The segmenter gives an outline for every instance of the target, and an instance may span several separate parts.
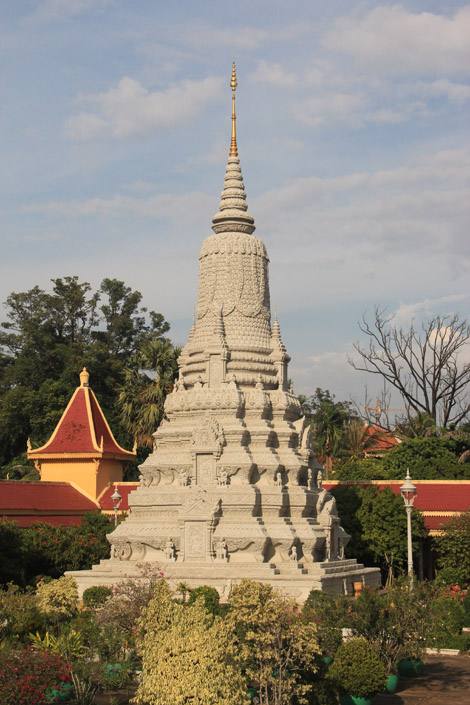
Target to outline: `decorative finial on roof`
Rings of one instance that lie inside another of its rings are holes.
[[[233,60],[232,71],[232,75],[230,85],[232,89],[232,130],[231,139],[230,156],[238,156],[236,136],[236,125],[235,102],[235,92],[237,85],[236,71],[235,64],[235,60]]]
[[[83,387],[89,387],[89,374],[85,366],[79,376],[80,378],[80,386]]]

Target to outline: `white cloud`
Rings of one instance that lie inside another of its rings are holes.
[[[256,83],[258,82],[265,83],[286,88],[291,88],[296,87],[299,83],[299,79],[296,74],[288,71],[279,64],[267,62],[266,60],[261,60],[255,72],[250,76],[250,80]]]
[[[421,74],[438,73],[457,73],[468,71],[470,67],[470,51],[468,39],[470,35],[470,5],[460,9],[451,17],[426,12],[416,13],[409,12],[401,4],[388,6],[384,5],[375,8],[363,17],[355,14],[337,19],[334,28],[323,37],[324,47],[352,56],[361,68],[368,73],[383,72],[394,75],[416,73]]]
[[[81,14],[90,10],[100,9],[105,6],[115,1],[113,0],[39,0],[39,5],[32,19],[42,21],[61,20]]]
[[[41,204],[37,203],[24,207],[23,211],[29,213],[41,213],[47,216],[56,218],[60,217],[71,218],[93,217],[118,218],[129,216],[137,216],[147,218],[167,218],[176,223],[190,223],[202,214],[206,216],[214,205],[214,199],[201,193],[193,192],[180,195],[159,193],[151,195],[146,198],[141,198],[117,194],[108,199],[102,198],[96,198],[80,201],[58,201]],[[145,184],[141,188],[142,192],[148,190]]]
[[[59,233],[55,232],[49,233],[36,233],[23,236],[21,239],[22,242],[31,243],[39,243],[52,242],[57,241],[63,239],[63,235]]]
[[[439,97],[444,97],[450,100],[458,103],[462,103],[470,98],[470,86],[462,84],[458,84],[450,81],[447,79],[440,79],[424,86],[424,90],[427,90],[429,94]]]
[[[434,315],[437,310],[450,303],[460,302],[468,298],[466,294],[457,294],[433,299],[428,298],[421,301],[410,303],[405,303],[401,302],[399,306],[393,314],[395,325],[399,325],[410,324],[416,318],[421,318],[423,314],[427,318]]]
[[[130,77],[122,77],[117,86],[104,93],[79,97],[79,101],[97,105],[97,113],[88,112],[80,114],[69,119],[66,124],[66,130],[71,139],[82,140],[91,139],[102,135],[106,132],[114,137],[122,139],[138,135],[144,135],[159,129],[171,129],[189,123],[193,118],[201,113],[221,95],[222,83],[221,78],[209,77],[199,81],[183,81],[178,84],[174,84],[164,91],[149,91],[141,83]]]
[[[359,109],[364,105],[364,99],[361,95],[339,92],[322,95],[313,95],[300,102],[294,103],[292,112],[295,118],[299,121],[313,127],[317,127],[326,123],[328,124],[342,122],[346,119],[350,121],[352,116],[358,113]]]

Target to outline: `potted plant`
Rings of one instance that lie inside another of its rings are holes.
[[[384,664],[364,638],[353,638],[340,646],[336,653],[335,659],[331,666],[327,677],[333,681],[338,691],[341,705],[370,705],[374,696],[385,689],[387,681],[387,676]]]

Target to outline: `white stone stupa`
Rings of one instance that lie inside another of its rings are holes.
[[[232,74],[232,138],[219,212],[212,218],[213,233],[203,242],[200,255],[197,316],[179,360],[179,378],[165,402],[166,417],[155,434],[154,451],[141,466],[141,486],[129,496],[130,514],[109,537],[112,557],[89,570],[72,573],[82,589],[93,584],[110,584],[126,575],[137,575],[142,562],[156,563],[171,582],[185,581],[192,586],[215,585],[222,597],[227,597],[233,584],[245,578],[268,582],[303,602],[312,588],[350,595],[354,581],[373,586],[379,583],[379,571],[345,558],[344,549],[349,537],[341,527],[334,498],[321,486],[321,467],[313,456],[310,425],[302,415],[299,401],[288,384],[288,365],[290,358],[283,343],[277,318],[271,323],[267,252],[263,241],[254,235],[254,219],[247,211],[246,197],[237,149],[235,107],[236,74],[234,64]]]

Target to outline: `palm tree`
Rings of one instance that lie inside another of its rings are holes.
[[[326,400],[322,400],[316,413],[314,419],[314,433],[318,452],[324,459],[324,466],[326,470],[326,479],[330,478],[333,467],[334,458],[338,456],[343,444],[345,419],[348,417],[346,413],[338,404],[330,403]]]
[[[130,359],[130,365],[125,371],[124,382],[120,389],[118,404],[120,408],[121,418],[126,429],[134,438],[138,446],[153,448],[153,435],[164,417],[164,404],[167,394],[172,391],[178,372],[177,360],[181,351],[181,346],[175,346],[167,339],[155,339],[143,343],[136,354]]]

